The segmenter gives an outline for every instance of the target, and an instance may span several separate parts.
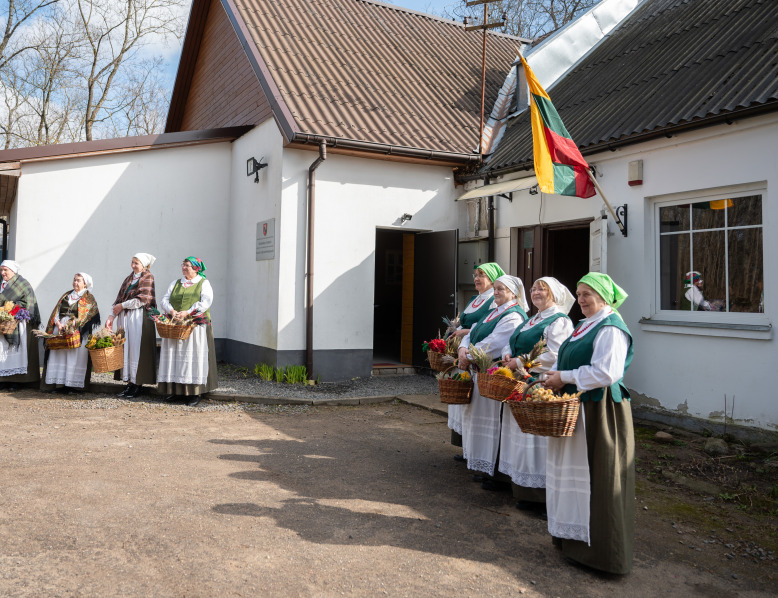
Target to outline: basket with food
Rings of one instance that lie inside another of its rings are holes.
[[[490,368],[485,372],[478,374],[477,380],[479,392],[482,396],[495,400],[502,401],[515,391],[523,391],[526,385],[521,378],[514,377],[521,376],[520,371],[515,372],[505,367],[499,367],[495,366]]]
[[[157,331],[160,337],[177,340],[187,340],[196,326],[208,323],[207,318],[201,314],[191,314],[183,318],[171,318],[155,309],[150,309],[148,313],[149,318],[155,322]]]
[[[81,335],[79,330],[75,328],[72,321],[69,321],[58,329],[58,334],[48,333],[44,330],[34,330],[33,333],[36,337],[44,339],[47,350],[64,350],[78,348],[81,346]]]
[[[470,403],[473,387],[473,382],[469,373],[465,371],[460,371],[452,365],[444,371],[437,374],[437,378],[439,387],[440,399],[442,403],[451,404],[466,404]]]
[[[125,331],[120,328],[115,333],[105,327],[91,336],[86,345],[92,362],[93,372],[98,373],[112,372],[122,368],[124,363],[124,357]]]
[[[542,387],[539,381],[530,385],[522,392],[517,391],[513,393],[505,400],[522,432],[539,436],[560,437],[568,437],[573,435],[580,408],[580,393],[558,395],[549,389]]]
[[[0,308],[0,334],[12,334],[20,322],[30,320],[30,315],[28,311],[17,304],[7,300]]]

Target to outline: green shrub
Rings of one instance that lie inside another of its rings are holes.
[[[284,369],[282,368],[275,368],[275,381],[279,383],[280,383],[284,381]]]
[[[272,381],[275,375],[275,371],[274,367],[268,364],[263,363],[255,365],[254,371],[255,375],[263,380],[268,381]]]
[[[285,377],[285,381],[289,384],[305,384],[307,380],[307,367],[300,365],[298,366],[287,366],[286,371]]]

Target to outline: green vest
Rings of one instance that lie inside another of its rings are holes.
[[[625,362],[624,372],[626,372],[632,360],[633,355],[632,338],[628,328],[617,314],[613,313],[602,320],[580,340],[571,343],[572,336],[565,341],[559,349],[556,369],[560,371],[574,370],[582,366],[591,365],[591,360],[594,348],[594,340],[599,330],[605,326],[614,326],[627,334],[629,338],[629,346]],[[622,383],[623,377],[610,387],[611,396],[614,402],[621,402],[623,397],[630,401],[630,394]],[[596,402],[602,399],[604,392],[603,388],[599,388],[582,393],[581,401],[591,400]],[[563,392],[574,394],[577,390],[574,384],[569,384],[564,387]]]
[[[488,314],[483,317],[471,328],[470,339],[470,343],[474,345],[488,337],[493,331],[497,324],[506,314],[513,313],[519,313],[525,321],[527,319],[527,315],[522,308],[517,305],[507,309],[496,318],[490,321],[486,321]]]
[[[510,339],[511,355],[515,357],[521,355],[528,354],[541,338],[545,329],[552,323],[560,318],[569,318],[563,313],[559,312],[550,316],[531,328],[521,331],[521,326],[517,328]]]
[[[184,311],[188,310],[197,302],[201,300],[201,291],[203,283],[205,279],[200,276],[200,282],[185,289],[182,285],[180,279],[176,281],[174,288],[171,293],[169,300],[171,305],[175,311]],[[204,314],[210,323],[210,310],[208,309]]]
[[[485,300],[482,306],[473,312],[469,313],[463,313],[460,318],[460,324],[463,329],[470,329],[491,311],[490,307],[493,300],[493,295]],[[479,296],[475,295],[468,300],[468,305]]]

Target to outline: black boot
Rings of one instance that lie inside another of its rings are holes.
[[[126,397],[127,394],[131,389],[134,385],[130,383],[128,383],[124,389],[119,393],[115,396],[120,397]]]
[[[128,398],[128,399],[137,397],[143,387],[140,385],[131,384],[129,390],[124,394],[124,398]]]

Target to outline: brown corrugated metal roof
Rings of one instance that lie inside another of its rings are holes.
[[[584,154],[669,133],[677,129],[704,125],[767,110],[778,110],[778,0],[646,0],[633,14],[555,85],[547,91],[567,129]],[[509,123],[504,136],[481,172],[506,172],[532,166],[532,139],[528,110]]]
[[[222,0],[227,12],[238,11],[230,17],[241,21],[261,57],[260,71],[266,68],[292,117],[292,132],[397,146],[461,153],[471,153],[478,145],[480,106],[481,32],[465,32],[463,26],[454,22],[370,0]],[[518,38],[489,33],[487,48],[487,69],[486,110],[488,114],[516,54]]]

